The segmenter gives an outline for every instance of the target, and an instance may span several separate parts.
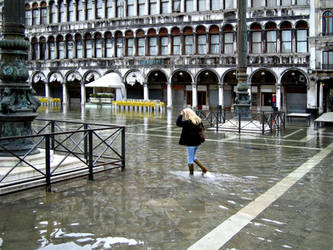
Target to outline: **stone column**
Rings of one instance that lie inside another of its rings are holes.
[[[281,84],[277,84],[276,87],[276,106],[279,111],[281,111],[281,107],[282,109],[281,104]]]
[[[197,99],[197,87],[195,83],[192,83],[192,106],[193,108],[197,108],[198,104]]]
[[[48,82],[46,82],[45,85],[45,96],[46,98],[50,98],[50,87]]]
[[[323,88],[324,84],[322,83],[320,83],[319,86],[319,114],[322,114],[324,111],[323,96],[324,92],[323,94]]]
[[[81,103],[82,105],[86,104],[86,90],[85,86],[84,81],[81,81]]]
[[[69,104],[68,90],[67,87],[66,83],[62,83],[63,99],[63,103],[64,105]]]
[[[144,96],[144,100],[149,100],[149,96],[148,85],[149,84],[145,83],[143,85]]]
[[[172,108],[172,86],[170,81],[167,85],[167,108]]]
[[[218,88],[219,104],[223,109],[224,107],[224,91],[223,86],[224,85],[220,84],[219,83]]]

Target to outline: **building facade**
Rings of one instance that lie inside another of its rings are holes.
[[[237,0],[60,0],[58,1],[26,1],[26,39],[31,43],[29,57],[30,80],[38,95],[49,97],[60,97],[64,104],[78,103],[85,104],[92,90],[84,85],[106,74],[118,74],[126,87],[127,99],[158,99],[165,102],[168,107],[190,105],[196,108],[221,106],[231,110],[235,99],[237,56],[236,46],[237,14]],[[332,85],[330,76],[333,71],[333,47],[329,46],[333,31],[333,1],[303,0],[248,0],[247,22],[248,30],[248,77],[249,91],[253,110],[269,110],[273,107],[290,112],[327,111]]]

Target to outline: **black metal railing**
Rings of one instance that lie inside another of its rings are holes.
[[[214,111],[209,110],[205,111],[201,110],[196,111],[197,115],[202,119],[206,126],[215,128],[216,131],[221,130],[229,130],[236,131],[240,134],[242,132],[259,132],[264,135],[267,132],[279,131],[285,128],[285,112],[281,111],[264,111],[256,113],[252,113],[250,119],[246,118],[246,119],[242,118],[241,113],[236,117],[233,113],[228,114],[224,109],[218,109]],[[226,123],[228,123],[228,126],[219,126]]]
[[[23,155],[19,155],[5,147],[5,143],[0,143],[0,150],[8,155],[14,165],[1,168],[0,183],[0,195],[6,193],[32,187],[46,185],[47,190],[51,190],[51,183],[66,179],[84,175],[88,175],[90,180],[94,180],[94,174],[104,170],[119,168],[123,171],[125,168],[125,127],[121,126],[114,126],[106,124],[87,123],[81,122],[40,119],[35,119],[33,126],[33,135],[1,138],[0,141],[12,141],[25,139],[34,140],[35,146]],[[38,151],[38,154],[31,153]]]

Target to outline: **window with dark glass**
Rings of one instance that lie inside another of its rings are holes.
[[[145,37],[144,39],[145,34],[143,30],[139,30],[136,32],[137,44],[137,55],[140,56],[144,56],[145,54]]]
[[[265,28],[266,42],[266,53],[276,53],[277,51],[277,33],[276,24],[274,23],[267,23]]]
[[[333,51],[323,51],[323,69],[333,69]]]
[[[39,12],[38,5],[36,2],[33,6],[32,11],[32,25],[36,25],[38,24],[38,20],[39,16],[38,17]]]
[[[48,41],[49,55],[49,59],[53,60],[54,58],[55,60],[56,54],[55,42],[54,37],[50,37]]]
[[[112,39],[111,39],[112,37],[110,32],[107,32],[105,35],[105,55],[108,59],[109,58],[112,56]]]
[[[219,28],[216,26],[212,26],[209,31],[209,47],[210,45],[209,53],[212,54],[218,54],[219,52],[219,43],[220,45],[219,37],[220,39],[219,32]]]
[[[40,22],[42,24],[47,24],[47,12],[46,3],[44,2],[42,2],[41,5],[40,13],[41,17]]]
[[[231,25],[228,25],[224,27],[223,32],[223,53],[226,54],[234,54],[234,38],[233,29]]]
[[[83,58],[83,44],[81,35],[76,35],[75,38],[76,54],[76,58]]]
[[[45,60],[46,58],[46,40],[43,36],[42,38],[40,38],[39,50],[40,54],[39,59],[41,60]]]
[[[168,33],[167,29],[163,28],[162,28],[159,33],[160,43],[160,50],[159,50],[161,55],[167,55],[169,54],[168,43],[169,45]]]
[[[180,55],[181,53],[181,43],[180,32],[178,28],[174,28],[173,30],[172,28],[171,35],[172,39],[171,43],[171,47],[172,51],[171,53],[174,55]]]
[[[134,41],[133,32],[131,31],[126,31],[125,34],[125,56],[134,56],[135,54],[135,50]]]
[[[32,55],[30,56],[32,56],[32,60],[37,60],[38,58],[38,43],[36,38],[33,38],[32,41],[31,46],[32,52],[31,50]]]
[[[30,26],[31,24],[31,10],[29,4],[26,4],[25,7],[25,24],[26,26]]]
[[[179,0],[172,0],[172,11],[175,12],[180,12],[181,10],[181,1]]]
[[[323,15],[323,34],[324,36],[333,35],[333,12],[329,11],[326,11]]]
[[[281,52],[284,53],[288,53],[292,52],[292,35],[291,24],[287,22],[283,23],[282,23],[280,27],[281,31]]]
[[[308,26],[306,22],[302,22],[302,21],[296,24],[296,48],[297,52],[304,53],[308,52],[308,40],[307,42],[308,36]]]

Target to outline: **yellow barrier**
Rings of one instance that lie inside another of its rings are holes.
[[[129,99],[131,100],[123,100],[113,101],[112,104],[114,108],[124,108],[127,110],[129,109],[130,111],[134,110],[135,111],[139,110],[140,112],[143,108],[144,111],[153,111],[151,110],[158,111],[163,111],[163,110],[165,106],[164,102],[161,102],[154,100],[149,101],[145,100]]]

